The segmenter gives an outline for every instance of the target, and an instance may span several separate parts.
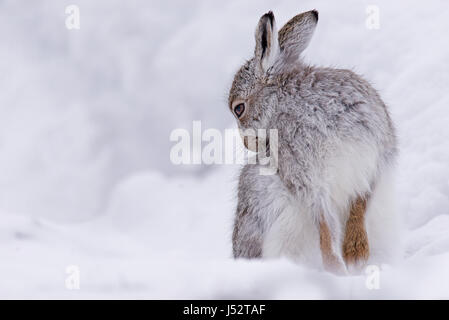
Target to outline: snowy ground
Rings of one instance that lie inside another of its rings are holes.
[[[449,48],[446,33],[449,28],[449,3],[441,0],[399,2],[381,1],[247,1],[70,1],[4,1],[0,3],[0,183],[0,298],[362,298],[449,298]],[[253,47],[253,31],[260,15],[272,8],[280,25],[298,12],[314,8],[320,11],[320,20],[315,36],[305,54],[306,60],[314,64],[353,68],[372,82],[389,106],[398,129],[401,145],[397,176],[398,205],[406,227],[404,258],[398,265],[382,267],[379,290],[368,290],[365,276],[339,277],[301,267],[288,261],[232,261],[230,243],[238,168],[233,166],[175,166],[169,162],[169,133],[176,128],[191,128],[192,120],[202,120],[204,127],[226,128],[235,126],[224,101],[233,74],[244,58],[250,57]],[[71,32],[64,27],[65,7],[76,3],[81,9],[81,30]],[[380,10],[380,30],[371,30],[365,27],[366,5],[377,5]],[[76,265],[80,273],[80,290],[68,290],[66,267]]]

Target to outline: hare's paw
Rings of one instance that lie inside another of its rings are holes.
[[[366,200],[360,197],[358,197],[351,207],[351,211],[347,222],[343,246],[343,257],[348,268],[358,270],[364,266],[369,257],[369,243],[364,221],[364,218],[366,210]]]
[[[357,270],[363,267],[366,263],[369,257],[369,247],[367,235],[364,230],[359,230],[350,232],[350,236],[345,237],[343,248],[343,257],[345,262],[349,269],[355,268]]]

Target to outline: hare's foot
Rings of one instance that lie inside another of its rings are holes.
[[[365,226],[365,216],[367,204],[367,199],[359,197],[352,203],[351,207],[349,217],[346,223],[345,235],[343,245],[343,257],[348,267],[359,269],[364,266],[369,257],[369,247],[368,238]]]
[[[321,253],[323,262],[324,269],[330,272],[337,274],[346,274],[346,269],[343,262],[339,256],[335,252],[333,245],[334,242],[330,231],[328,225],[322,217],[319,224],[320,244]]]

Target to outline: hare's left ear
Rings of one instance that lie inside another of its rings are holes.
[[[264,74],[274,63],[279,54],[279,49],[278,34],[273,13],[270,11],[262,16],[259,21],[255,34],[256,45],[255,50],[256,67],[261,74]]]
[[[283,57],[292,61],[299,59],[300,55],[307,47],[314,33],[318,20],[318,11],[314,10],[302,13],[294,17],[283,26],[279,32],[279,45]]]

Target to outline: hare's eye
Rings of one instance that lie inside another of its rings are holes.
[[[242,103],[239,104],[234,107],[234,112],[238,118],[240,118],[244,112],[245,110],[245,105]]]

